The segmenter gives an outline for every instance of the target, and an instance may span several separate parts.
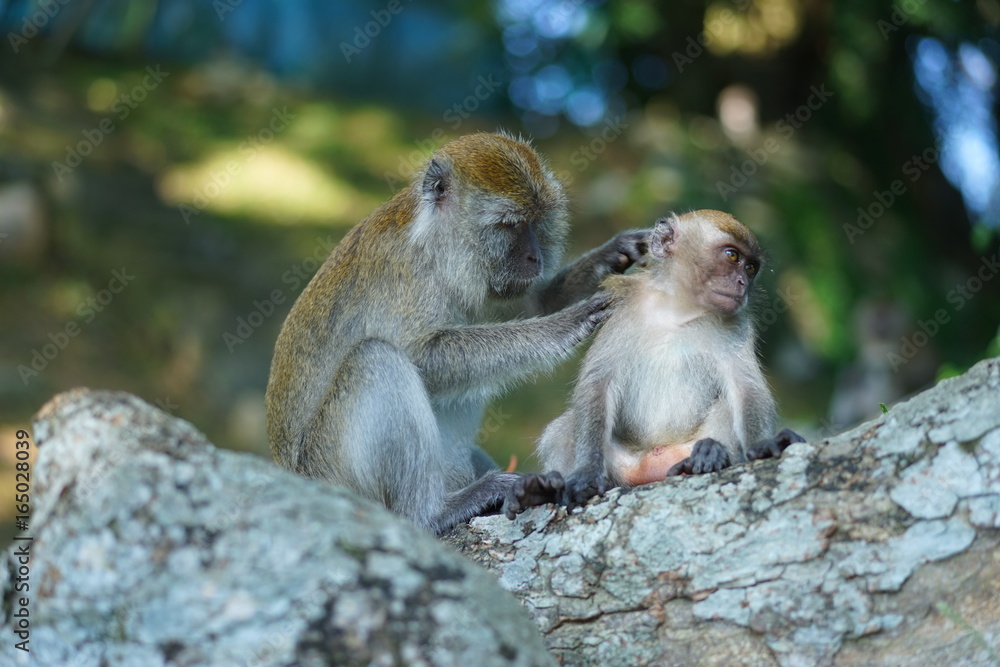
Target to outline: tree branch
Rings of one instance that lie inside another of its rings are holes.
[[[533,614],[551,651],[567,664],[989,664],[1000,655],[1000,529],[1000,360],[992,359],[892,409],[880,419],[828,440],[792,445],[780,460],[758,462],[710,475],[675,479],[626,491],[617,489],[568,516],[564,509],[536,508],[510,521],[503,517],[482,517],[454,531],[447,540],[496,574],[502,586],[516,595]]]

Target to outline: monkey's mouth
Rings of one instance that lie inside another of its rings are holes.
[[[719,291],[713,290],[713,294],[727,298],[731,300],[737,304],[742,304],[743,299],[743,295],[736,295]]]

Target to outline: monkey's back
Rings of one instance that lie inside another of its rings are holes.
[[[317,412],[344,357],[362,340],[371,338],[383,340],[405,351],[415,343],[413,332],[427,330],[427,318],[447,316],[426,307],[436,300],[424,296],[439,288],[429,277],[435,273],[414,260],[414,253],[399,248],[406,236],[392,230],[396,220],[412,218],[412,207],[404,190],[349,231],[325,261],[292,306],[278,336],[266,393],[267,425],[272,454],[287,466],[301,444],[305,430]]]

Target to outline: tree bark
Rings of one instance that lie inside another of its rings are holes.
[[[887,414],[840,436],[791,446],[780,459],[739,466],[716,474],[688,477],[626,490],[618,489],[572,513],[550,507],[531,509],[512,522],[501,516],[479,518],[451,533],[446,540],[495,573],[502,587],[516,595],[533,615],[551,652],[565,665],[628,665],[735,664],[829,665],[885,664],[972,665],[1000,664],[1000,396],[1000,359],[989,360],[891,409]]]

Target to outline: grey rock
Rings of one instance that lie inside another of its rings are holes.
[[[13,594],[16,544],[9,550],[1,579],[6,626],[21,594],[30,598],[30,654],[15,649],[10,632],[0,648],[0,664],[21,665],[369,665],[540,665],[553,664],[529,615],[490,575],[426,534],[377,506],[331,486],[295,476],[258,457],[216,450],[196,429],[126,394],[77,390],[54,398],[37,415],[33,432],[39,446],[32,494],[30,592]]]

